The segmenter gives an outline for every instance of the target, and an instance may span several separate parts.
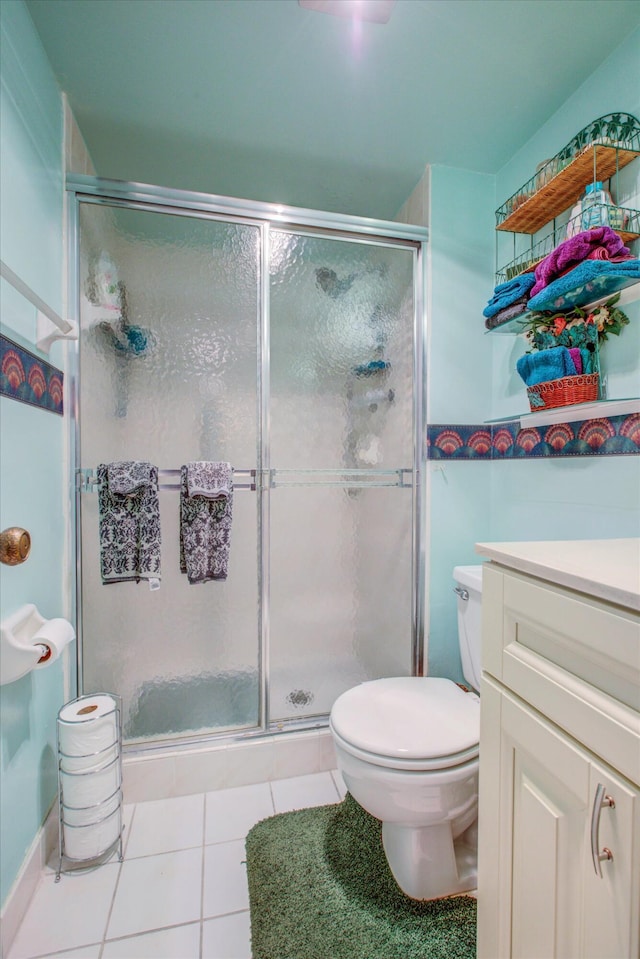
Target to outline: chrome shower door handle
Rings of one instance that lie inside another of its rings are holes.
[[[603,807],[615,808],[615,801],[611,796],[605,795],[605,786],[599,783],[596,789],[592,811],[591,822],[591,847],[592,859],[595,873],[602,879],[602,872],[600,864],[603,861],[613,861],[613,856],[611,850],[606,847],[599,853],[599,828],[601,812]]]
[[[467,590],[459,586],[455,586],[457,587],[453,587],[453,591],[464,601],[468,601],[469,597],[469,594]]]

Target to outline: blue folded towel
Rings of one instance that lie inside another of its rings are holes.
[[[640,259],[629,259],[617,263],[604,260],[585,260],[572,270],[552,282],[528,301],[528,309],[538,311],[561,309],[567,305],[561,299],[565,294],[573,291],[578,287],[588,284],[588,292],[593,294],[593,298],[608,294],[606,289],[598,290],[598,281],[601,277],[604,286],[608,277],[619,277],[640,278]]]
[[[483,315],[487,318],[490,318],[503,309],[529,293],[535,282],[535,277],[534,273],[524,273],[495,287],[494,294],[483,311]]]
[[[567,376],[576,376],[576,369],[568,349],[565,347],[559,346],[521,356],[517,362],[517,370],[521,377],[528,386],[561,378]]]

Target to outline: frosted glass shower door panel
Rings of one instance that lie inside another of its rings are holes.
[[[271,236],[270,312],[271,338],[271,440],[270,591],[270,717],[275,722],[328,714],[337,696],[359,682],[387,675],[409,675],[412,663],[412,562],[414,434],[414,250],[388,244],[308,235],[273,229]]]
[[[83,470],[116,460],[149,460],[163,470],[176,470],[189,461],[221,459],[244,471],[258,467],[259,229],[254,226],[162,212],[81,202],[80,209],[80,293],[81,307],[79,401],[80,459]],[[81,493],[83,691],[108,689],[123,696],[125,738],[132,743],[257,725],[259,712],[259,666],[258,525],[256,492],[235,490],[228,580],[190,586],[179,568],[179,490],[161,490],[162,588],[151,593],[146,583],[100,584],[97,495],[95,489]],[[160,485],[178,484],[178,476],[160,473]]]
[[[409,675],[411,671],[412,624],[412,500],[410,488],[349,488],[337,486],[276,487],[271,494],[271,624],[270,711],[272,723],[327,714],[339,694],[360,682],[390,675]]]
[[[383,469],[413,466],[413,413],[414,323],[413,278],[414,256],[413,250],[272,230],[271,243],[270,311],[271,321],[271,464],[278,469]]]
[[[83,666],[84,692],[115,691],[123,698],[123,730],[126,743],[150,742],[258,725],[259,708],[257,613],[259,606],[256,568],[257,546],[256,494],[235,493],[228,580],[191,586],[179,569],[178,530],[178,492],[160,492],[163,579],[160,590],[151,592],[145,582],[101,585],[98,546],[98,507],[96,494],[84,494],[82,505]]]
[[[80,207],[80,405],[81,453],[84,466],[117,459],[148,459],[167,469],[197,459],[228,460],[238,469],[255,467],[257,456],[257,411],[259,231],[257,227],[127,208],[82,203]]]

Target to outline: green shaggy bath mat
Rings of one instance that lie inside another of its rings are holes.
[[[348,795],[341,804],[308,809],[277,815],[255,825],[246,839],[253,959],[473,959],[476,954],[476,901],[473,897],[461,896],[425,903],[413,901],[400,891],[388,867],[381,842],[381,825]]]

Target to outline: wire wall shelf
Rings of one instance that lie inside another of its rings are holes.
[[[554,217],[579,199],[587,183],[610,178],[640,155],[640,124],[635,117],[621,112],[599,118],[580,131],[559,153],[548,161],[496,211],[496,229],[516,233],[534,234]]]
[[[565,226],[548,234],[536,243],[532,243],[530,247],[496,272],[496,283],[502,283],[532,269],[557,246],[559,242],[582,231],[582,212],[569,220]],[[603,224],[607,223],[620,237],[625,244],[629,244],[640,236],[640,211],[631,208],[611,207],[605,204],[595,204],[590,208],[597,211],[596,216]]]

